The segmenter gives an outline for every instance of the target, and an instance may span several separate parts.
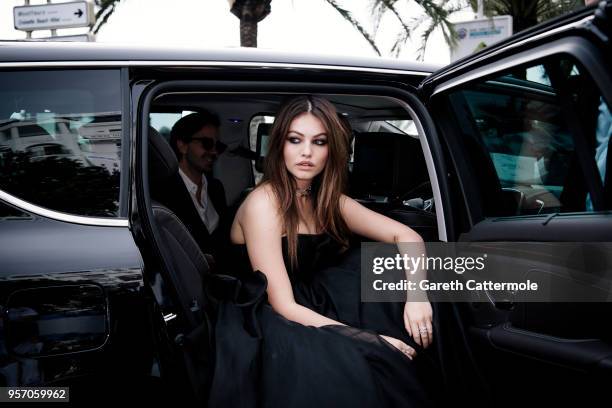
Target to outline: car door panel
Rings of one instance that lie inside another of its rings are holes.
[[[591,35],[597,28],[593,18],[583,13],[564,24],[558,21],[548,33],[543,29],[492,49],[448,68],[424,81],[420,89],[438,125],[451,157],[459,188],[463,193],[469,225],[458,227],[456,239],[463,242],[612,242],[612,214],[604,211],[608,204],[601,200],[589,211],[589,198],[603,193],[609,186],[587,181],[569,196],[569,187],[585,174],[599,175],[584,169],[595,169],[594,157],[583,153],[588,152],[595,138],[584,118],[581,105],[574,111],[567,108],[579,101],[589,76],[601,95],[594,103],[603,104],[612,101],[611,73],[605,51],[610,49],[608,39]],[[612,331],[607,323],[612,317],[612,303],[591,302],[575,303],[561,302],[515,303],[510,299],[490,297],[487,302],[466,304],[463,319],[480,363],[493,390],[494,402],[504,406],[512,406],[525,400],[530,392],[530,401],[565,404],[578,398],[580,389],[588,400],[606,393],[605,382],[612,378]],[[525,163],[549,166],[539,182],[523,182],[524,188],[516,188],[504,178],[504,163],[515,163],[513,178],[518,181],[518,162],[524,157]],[[538,135],[536,129],[553,129],[546,121],[565,121],[565,126],[554,131],[542,148],[565,156],[547,156],[542,152],[525,152],[527,139]],[[506,259],[518,273],[537,272],[526,259]],[[535,73],[538,69],[549,76],[538,77]],[[494,90],[486,101],[487,87]],[[573,167],[569,163],[580,163],[582,167]],[[584,83],[572,89],[573,82]],[[512,150],[517,139],[519,150]],[[583,208],[572,212],[572,206]],[[579,127],[588,131],[575,131]]]
[[[119,366],[131,361],[128,350],[138,342],[146,332],[147,322],[137,320],[138,314],[146,310],[140,296],[144,288],[142,277],[142,262],[129,230],[125,227],[105,227],[74,224],[32,215],[4,220],[0,235],[0,248],[11,248],[11,252],[3,251],[0,284],[0,304],[2,308],[3,332],[0,336],[4,341],[0,381],[9,386],[49,383],[50,379],[59,384],[71,384],[73,377],[99,375],[105,370],[111,372]],[[133,368],[143,369],[143,365],[135,364]],[[98,368],[92,372],[92,364]],[[83,332],[88,327],[92,332]]]

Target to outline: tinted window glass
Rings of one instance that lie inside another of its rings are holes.
[[[171,130],[174,125],[179,119],[192,113],[195,111],[183,111],[181,112],[174,112],[168,113],[160,112],[150,113],[149,117],[150,121],[150,125],[161,135],[168,141],[170,140],[170,136]]]
[[[593,166],[593,161],[598,161],[601,171],[597,176],[604,180],[606,153],[610,135],[608,109],[596,86],[584,68],[569,59],[558,57],[506,73],[493,79],[474,84],[451,96],[455,102],[463,101],[464,109],[458,112],[464,119],[465,144],[471,151],[471,164],[479,178],[486,203],[485,215],[512,215],[578,211],[593,211],[593,206],[589,192],[589,181],[585,176],[585,166]],[[579,150],[578,144],[585,146]]]
[[[118,216],[120,178],[121,122],[120,74],[118,70],[88,70],[84,71],[52,71],[0,72],[0,189],[34,204],[51,209],[78,215],[112,217]]]

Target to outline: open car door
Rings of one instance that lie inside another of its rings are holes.
[[[463,222],[456,225],[456,236],[448,239],[471,243],[510,242],[589,243],[612,242],[612,194],[610,145],[612,94],[611,34],[612,2],[603,2],[596,8],[590,8],[535,28],[449,66],[427,78],[420,86],[421,94],[450,156],[449,171],[466,207]],[[492,406],[516,406],[527,402],[565,405],[576,402],[610,406],[608,386],[612,383],[612,303],[608,302],[512,302],[511,294],[487,293],[486,301],[460,304],[463,321],[478,362],[492,391]],[[534,266],[521,257],[507,258],[518,275],[532,273]],[[575,262],[591,263],[589,252],[581,252]],[[603,265],[609,273],[612,265]]]

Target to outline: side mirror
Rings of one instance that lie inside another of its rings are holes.
[[[107,300],[102,288],[96,285],[85,284],[81,285],[67,285],[18,290],[9,295],[5,312],[7,348],[14,354],[29,358],[43,357],[98,349],[104,345],[108,337],[109,332]]]

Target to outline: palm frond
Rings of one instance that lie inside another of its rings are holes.
[[[334,0],[324,0],[329,4],[346,20],[352,24],[362,35],[368,42],[378,56],[382,55],[373,38],[367,31],[353,16],[350,12],[342,7]]]
[[[375,35],[377,34],[381,21],[386,10],[384,6],[380,0],[371,0],[369,7],[369,11],[371,16],[371,20],[373,25],[373,31]]]
[[[396,0],[380,0],[381,4],[383,4],[387,9],[389,11],[394,15],[401,25],[403,33],[400,37],[404,38],[404,42],[409,39],[411,34],[411,30],[409,26],[405,22],[401,15],[395,6]]]
[[[417,51],[417,57],[420,61],[424,58],[426,46],[431,35],[437,28],[441,29],[444,38],[447,44],[452,48],[456,46],[457,42],[457,35],[453,25],[448,19],[451,14],[464,8],[463,4],[454,5],[449,5],[452,0],[446,0],[439,2],[432,0],[415,0],[423,8],[426,15],[430,18],[430,22],[428,26],[421,35],[421,43]]]
[[[95,16],[96,22],[90,29],[90,32],[97,34],[101,27],[106,24],[111,15],[114,13],[116,6],[121,0],[96,0],[96,5],[100,7],[98,11]]]

